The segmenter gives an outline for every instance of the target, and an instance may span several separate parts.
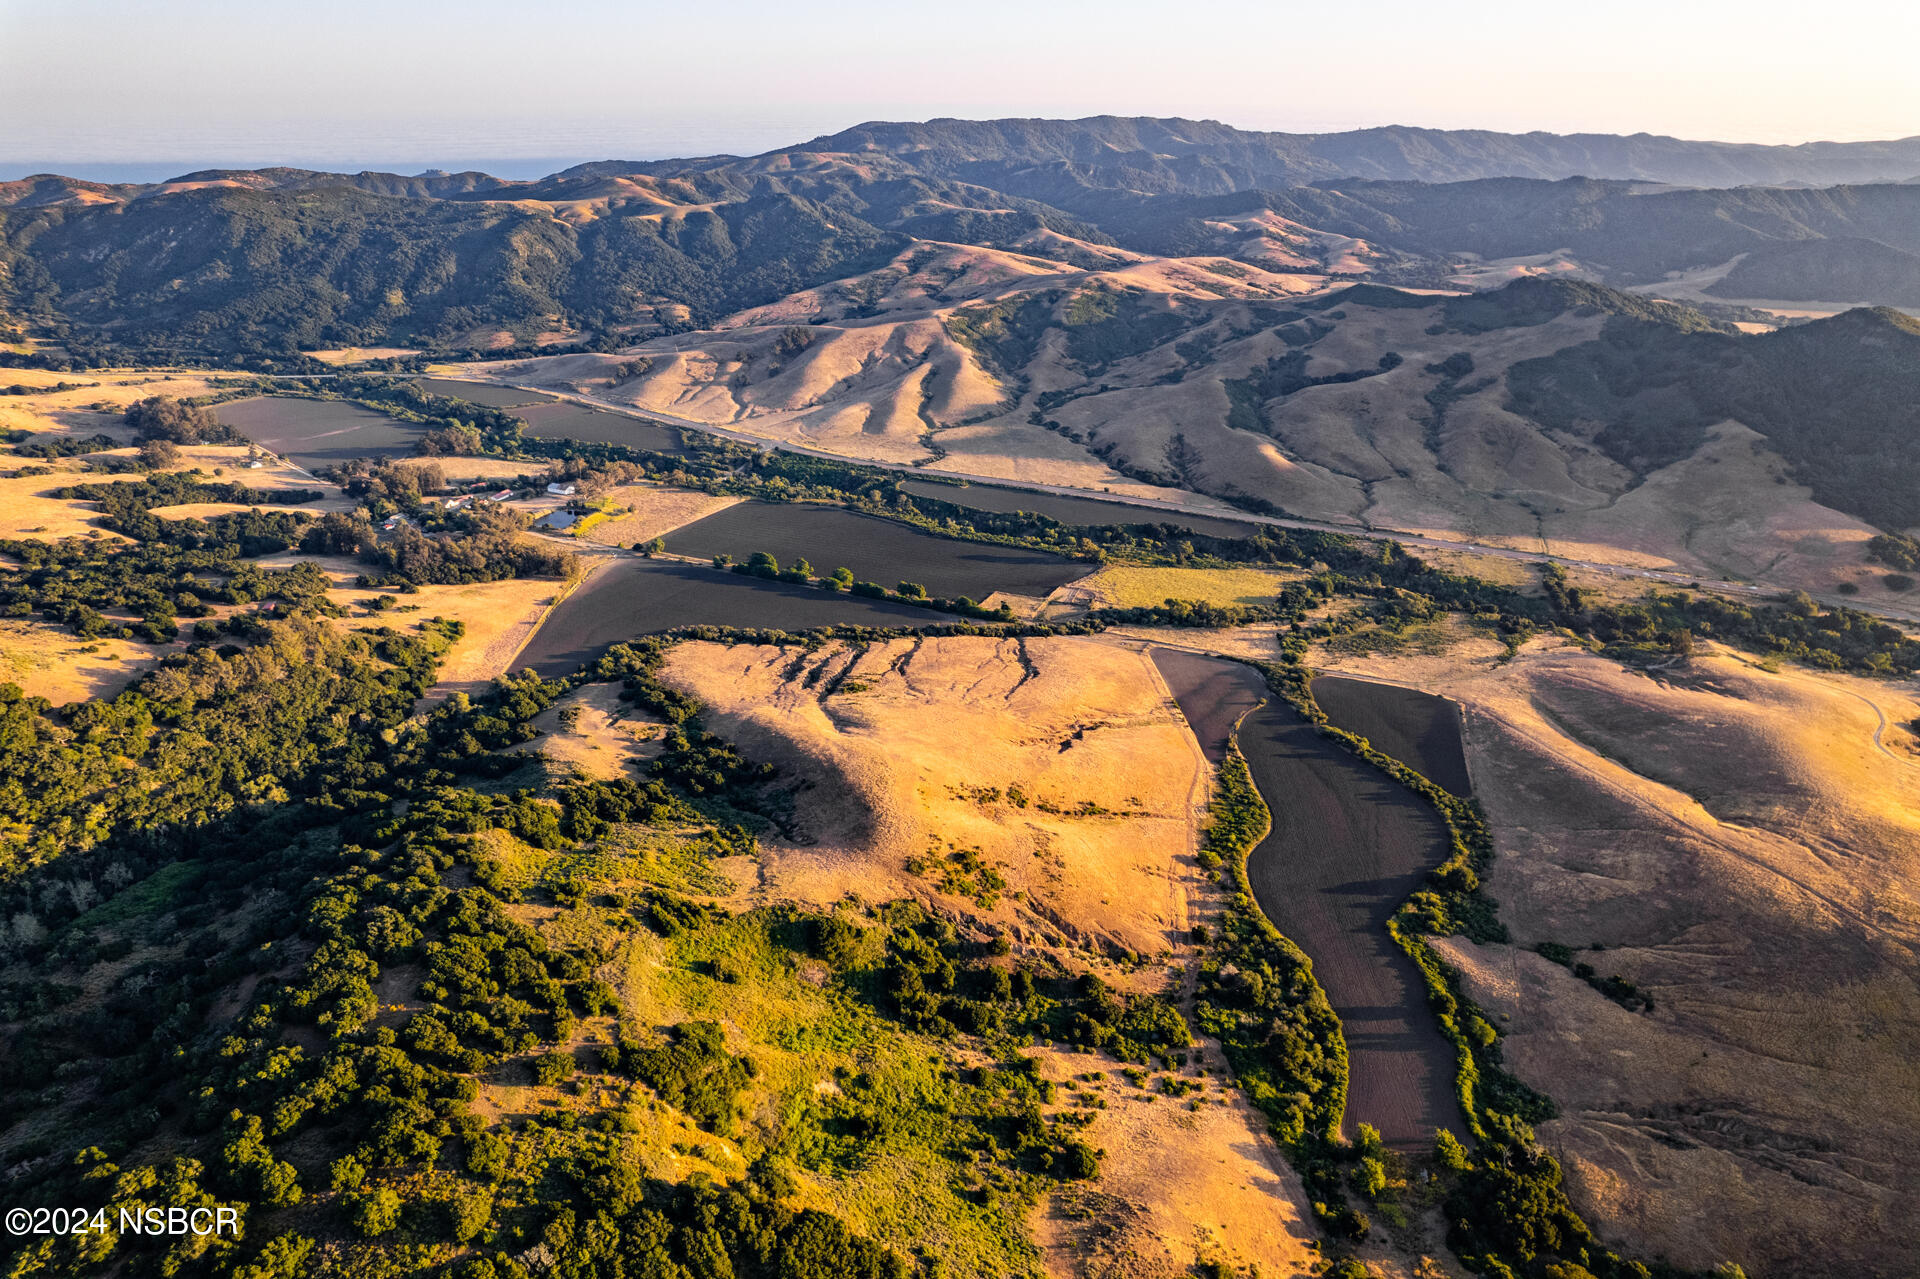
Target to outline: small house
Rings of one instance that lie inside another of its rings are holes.
[[[569,483],[550,482],[546,487],[546,491],[549,495],[558,496],[574,496],[577,490],[576,485]]]

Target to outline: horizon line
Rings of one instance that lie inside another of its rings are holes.
[[[62,177],[113,184],[159,184],[210,171],[251,172],[285,168],[350,176],[374,173],[410,177],[473,172],[503,178],[494,168],[523,170],[532,176],[505,179],[522,182],[588,163],[649,163],[744,160],[804,148],[807,144],[859,129],[921,125],[1027,123],[1082,124],[1099,120],[1207,125],[1251,135],[1315,139],[1394,131],[1447,134],[1480,134],[1509,137],[1640,139],[1752,151],[1786,151],[1825,147],[1868,147],[1920,142],[1920,133],[1855,139],[1814,138],[1796,142],[1745,142],[1647,131],[1512,129],[1391,123],[1325,130],[1249,128],[1209,116],[1137,115],[1102,112],[1089,115],[932,116],[921,118],[871,118],[761,150],[657,153],[657,145],[636,147],[632,152],[483,154],[488,148],[477,147],[465,156],[446,154],[367,161],[322,157],[296,143],[283,158],[259,160],[209,158],[211,154],[96,158],[0,157],[0,181],[19,181],[37,177]],[[82,170],[138,172],[152,176],[86,177]],[[527,166],[557,165],[537,174]]]

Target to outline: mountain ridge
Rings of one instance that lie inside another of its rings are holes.
[[[133,190],[244,174],[429,186],[464,180],[504,189],[581,176],[691,174],[817,153],[943,156],[945,163],[1017,162],[1031,167],[1059,160],[1095,162],[1119,156],[1203,159],[1217,176],[1245,173],[1240,190],[1276,180],[1288,186],[1330,179],[1449,182],[1495,177],[1616,179],[1711,187],[1901,183],[1920,180],[1920,135],[1893,139],[1785,144],[1739,143],[1651,134],[1512,132],[1392,124],[1351,130],[1308,132],[1250,130],[1216,121],[1174,117],[1100,115],[1080,118],[1008,117],[977,120],[945,116],[925,121],[869,121],[748,156],[727,154],[628,161],[613,159],[586,162],[534,179],[506,179],[473,170],[451,173],[433,168],[412,175],[369,170],[351,173],[270,165],[248,171],[217,167],[191,171],[156,183],[93,182],[44,171],[1,183],[60,181],[80,186]]]

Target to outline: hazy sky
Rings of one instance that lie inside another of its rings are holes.
[[[1577,5],[1548,0],[1381,0],[1372,4],[993,0],[959,4],[562,0],[334,0],[329,4],[257,0],[0,0],[0,178],[36,169],[170,169],[209,164],[513,168],[510,162],[757,152],[866,120],[1116,113],[1207,117],[1250,128],[1325,131],[1394,123],[1510,130],[1637,132],[1765,143],[1920,135],[1920,4],[1890,0],[1625,0]]]

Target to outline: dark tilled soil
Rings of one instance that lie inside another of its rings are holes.
[[[358,458],[390,457],[409,454],[424,429],[351,403],[289,397],[263,396],[221,403],[213,409],[219,421],[234,428],[251,441],[310,470],[337,465]]]
[[[946,624],[957,620],[950,614],[750,578],[697,565],[632,558],[610,564],[560,604],[535,633],[514,667],[534,669],[547,678],[563,675],[598,657],[610,645],[681,626],[706,625],[792,630],[834,625],[916,627]]]
[[[1251,536],[1259,526],[1215,517],[1188,515],[1114,502],[974,484],[963,487],[910,479],[899,486],[913,496],[930,498],[983,511],[1002,513],[1025,512],[1042,515],[1068,525],[1089,526],[1124,524],[1166,524],[1211,537],[1240,538]]]
[[[1462,741],[1460,708],[1451,700],[1412,689],[1336,676],[1323,676],[1312,681],[1312,695],[1335,726],[1368,739],[1376,749],[1397,759],[1457,796],[1470,797],[1472,788]]]
[[[1467,1131],[1455,1097],[1456,1050],[1439,1032],[1417,971],[1388,935],[1386,922],[1447,854],[1446,828],[1424,803],[1382,773],[1322,739],[1308,722],[1284,704],[1270,703],[1248,716],[1239,738],[1254,780],[1273,813],[1273,831],[1249,856],[1248,871],[1255,896],[1273,923],[1312,958],[1316,975],[1343,1023],[1350,1057],[1350,1089],[1345,1119],[1349,1137],[1360,1122],[1373,1124],[1389,1144],[1404,1149],[1429,1148],[1437,1126]]]
[[[826,505],[749,502],[728,508],[666,535],[668,552],[705,559],[723,552],[742,562],[757,550],[772,553],[784,566],[804,557],[819,575],[847,566],[858,580],[877,582],[890,588],[902,581],[918,582],[936,596],[981,599],[996,591],[1039,597],[1089,572],[1092,566],[1047,553],[936,536],[893,522]]]
[[[1315,973],[1343,1023],[1351,1063],[1346,1129],[1350,1137],[1361,1122],[1374,1125],[1389,1145],[1408,1150],[1430,1148],[1435,1127],[1467,1131],[1455,1097],[1456,1050],[1438,1031],[1417,971],[1387,933],[1385,923],[1447,853],[1446,828],[1422,801],[1377,770],[1328,742],[1289,706],[1273,702],[1258,674],[1238,663],[1158,648],[1152,655],[1210,760],[1222,758],[1234,723],[1255,784],[1273,813],[1273,830],[1249,855],[1248,872],[1256,899],[1274,924],[1312,958]]]
[[[1208,760],[1216,765],[1225,758],[1233,729],[1247,713],[1267,699],[1268,694],[1260,674],[1245,665],[1173,649],[1156,648],[1151,651],[1152,660],[1172,692]]]
[[[415,383],[423,390],[430,394],[455,398],[486,407],[505,408],[551,401],[553,397],[544,394],[483,383],[448,379],[422,378]]]
[[[645,450],[684,456],[686,452],[678,432],[670,428],[616,413],[592,409],[575,403],[563,402],[538,403],[515,409],[515,414],[527,423],[525,435],[541,439],[567,439],[590,443],[617,444]]]

